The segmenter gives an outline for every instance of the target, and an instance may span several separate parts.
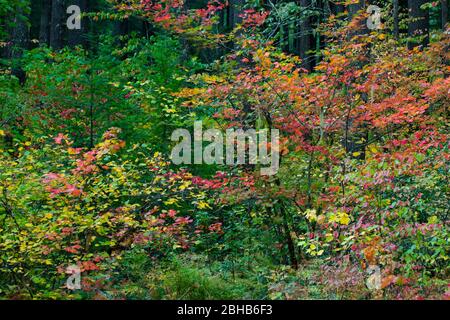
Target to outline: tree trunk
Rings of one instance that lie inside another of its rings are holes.
[[[50,42],[50,33],[51,11],[51,0],[41,0],[41,10],[40,25],[40,29],[39,40],[41,45],[46,44],[48,45]]]
[[[14,26],[11,32],[11,45],[7,52],[7,56],[11,59],[12,63],[11,73],[19,79],[19,83],[23,86],[26,80],[26,74],[16,59],[22,58],[23,51],[28,48],[29,44],[29,29],[27,25],[27,20],[24,16],[21,8],[19,8],[14,18]]]
[[[240,16],[242,13],[242,8],[244,1],[245,0],[230,0],[226,10],[227,10],[227,25],[228,29],[232,30],[238,24],[242,22],[242,18]],[[228,47],[231,48],[237,49],[235,44],[233,40],[229,43],[228,42]]]
[[[352,17],[361,10],[365,7],[365,0],[359,0],[359,2],[358,3],[350,4],[348,7],[348,12],[350,16],[351,17]]]
[[[286,209],[283,204],[281,204],[279,210],[280,208],[280,213],[282,218],[283,234],[284,232],[285,239],[288,249],[290,263],[293,268],[297,270],[299,265],[298,262],[296,248],[295,244],[291,235],[291,228],[290,230]]]
[[[58,49],[62,48],[63,44],[63,34],[64,24],[63,19],[65,10],[64,5],[64,0],[52,0],[51,20],[50,31],[50,38],[49,42],[51,47],[54,49]]]
[[[23,50],[28,48],[29,40],[29,31],[26,20],[23,16],[20,9],[14,18],[14,27],[12,28],[11,39],[11,46],[9,50],[9,55],[8,53],[9,58],[13,59],[21,57]]]
[[[240,16],[242,13],[242,6],[244,1],[242,0],[231,0],[229,1],[228,12],[228,25],[230,28],[234,28],[238,23],[242,22],[242,18]]]
[[[408,27],[408,37],[409,35],[408,48],[412,49],[415,47],[420,46],[424,47],[428,45],[429,41],[429,15],[428,10],[423,10],[420,8],[423,4],[427,3],[427,0],[408,0],[408,8],[410,21]],[[422,38],[419,40],[413,38],[420,36]]]
[[[340,4],[336,4],[333,2],[331,2],[330,5],[331,11],[333,15],[337,15],[344,12],[345,10],[345,9],[344,5]]]
[[[399,0],[393,0],[393,32],[395,39],[399,39]]]
[[[11,35],[10,39],[10,43],[5,52],[7,57],[11,63],[11,74],[17,78],[21,86],[24,86],[26,81],[26,74],[21,65],[20,59],[23,55],[23,51],[29,47],[29,28],[27,24],[29,17],[25,17],[24,11],[22,7],[18,6],[16,10],[16,14],[11,18],[13,23],[9,30]],[[19,113],[14,120],[10,122],[9,127],[13,129],[9,131],[18,131],[23,134],[22,118]],[[6,149],[14,149],[13,140],[14,142],[14,137],[11,132],[7,132],[4,138],[4,142],[7,147]],[[3,123],[3,119],[1,119]]]
[[[445,27],[448,21],[448,0],[441,0],[441,21],[442,29],[445,30]]]
[[[113,32],[115,36],[123,36],[128,34],[129,32],[129,20],[127,19],[123,19],[125,20],[118,21],[115,23],[114,28],[114,32]]]
[[[359,0],[359,2],[357,3],[352,4],[348,6],[348,16],[350,20],[361,10],[363,10],[370,1],[363,0]],[[358,27],[354,32],[350,32],[350,38],[354,37],[355,36],[368,34],[369,32],[366,19],[362,19],[359,21],[359,25]]]
[[[296,37],[295,50],[302,60],[302,67],[310,71],[312,70],[312,64],[311,55],[308,54],[308,51],[310,51],[312,46],[312,35],[311,18],[308,16],[302,16],[302,19],[298,26],[299,35]],[[303,8],[309,8],[312,4],[311,0],[300,0],[299,5]]]

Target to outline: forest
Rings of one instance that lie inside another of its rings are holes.
[[[450,300],[450,191],[449,182],[450,30],[447,0],[48,0],[0,0],[0,300]]]

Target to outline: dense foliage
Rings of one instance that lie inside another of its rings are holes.
[[[359,1],[343,1],[331,9],[329,1],[268,1],[196,1],[189,3],[178,0],[136,1],[97,1],[83,17],[85,40],[63,48],[36,41],[16,55],[18,20],[32,20],[33,5],[27,1],[0,1],[0,16],[18,13],[15,21],[0,24],[1,45],[5,48],[0,73],[0,297],[26,299],[449,299],[449,213],[450,195],[449,110],[450,100],[449,31],[437,10],[448,2],[425,2],[421,7],[429,16],[429,36],[403,31],[413,24],[405,11],[384,19],[382,29],[368,30],[365,6],[354,6]],[[191,130],[195,120],[217,129],[239,128],[278,129],[281,135],[280,168],[276,175],[262,176],[257,165],[174,165],[169,158],[174,142],[169,138],[176,128]],[[70,265],[80,267],[82,288],[72,291],[66,285]],[[370,286],[373,267],[380,269],[380,286]],[[305,45],[305,34],[295,35],[296,28],[311,31]],[[126,33],[113,31],[127,21]],[[388,13],[395,8],[390,4],[382,8]]]

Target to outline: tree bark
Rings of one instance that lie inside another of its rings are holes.
[[[427,0],[408,0],[408,8],[410,21],[408,27],[408,35],[410,39],[408,42],[408,48],[412,49],[415,47],[420,46],[424,47],[428,45],[429,41],[429,15],[428,10],[423,10],[420,8],[423,4],[427,3]],[[419,41],[413,38],[418,36],[422,36],[421,40]]]
[[[23,50],[28,48],[29,42],[29,30],[26,19],[25,19],[21,10],[18,11],[14,18],[14,27],[12,28],[11,39],[12,45],[9,50],[9,55],[8,53],[9,58],[13,59],[21,57]]]
[[[331,2],[330,6],[332,14],[337,15],[344,12],[345,11],[345,7],[341,4],[336,4],[333,2]]]
[[[348,10],[350,17],[352,17],[359,11],[365,7],[365,0],[359,0],[359,2],[357,3],[351,4],[348,6]]]
[[[395,39],[399,39],[399,0],[393,0],[393,32]]]
[[[229,1],[228,12],[228,25],[230,28],[234,28],[238,23],[242,22],[242,18],[240,16],[242,13],[242,6],[244,1],[242,0],[231,0]]]
[[[40,25],[40,29],[39,40],[41,45],[46,44],[48,45],[50,42],[50,33],[51,11],[51,0],[41,0],[41,10]]]
[[[448,0],[441,0],[441,21],[442,29],[445,30],[446,25],[448,21]]]
[[[11,32],[11,45],[8,49],[7,54],[8,58],[11,59],[12,63],[11,74],[17,77],[19,80],[20,85],[24,86],[26,79],[26,74],[16,59],[22,57],[24,50],[28,49],[29,45],[29,29],[27,23],[27,18],[24,16],[22,8],[18,8],[16,14],[13,19],[14,19],[14,26]]]
[[[359,0],[359,2],[357,3],[352,4],[348,6],[348,15],[350,20],[361,10],[363,10],[370,1],[363,0]],[[362,19],[356,31],[350,33],[350,37],[356,36],[359,35],[364,35],[369,33],[369,30],[365,19]]]
[[[114,35],[119,36],[123,36],[128,34],[129,32],[129,20],[127,19],[123,19],[125,20],[118,21],[115,23],[114,28]]]
[[[311,50],[312,44],[312,35],[311,18],[308,16],[303,16],[301,21],[298,26],[298,30],[299,34],[296,38],[295,45],[295,50],[302,60],[302,67],[310,71],[312,70],[312,65],[311,55],[307,52]],[[299,5],[303,8],[309,8],[312,4],[312,0],[300,0]]]
[[[58,49],[62,48],[63,44],[63,36],[64,24],[63,19],[65,10],[64,9],[64,0],[52,0],[51,20],[50,31],[50,41],[49,39],[50,46],[54,49]]]
[[[280,205],[280,212],[282,219],[282,224],[285,238],[288,250],[290,263],[293,268],[297,270],[299,265],[298,262],[296,248],[295,244],[291,235],[291,228],[290,230],[286,209],[282,203]]]

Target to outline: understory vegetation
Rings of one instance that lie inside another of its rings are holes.
[[[380,26],[368,29],[367,19],[372,18],[365,1],[105,1],[0,1],[0,298],[5,299],[449,299],[449,234],[449,123],[450,87],[448,1],[370,1],[382,8]],[[264,147],[279,152],[279,170],[273,175],[261,175],[261,164],[174,164],[170,154],[177,142],[170,139],[173,131],[182,128],[191,133],[197,120],[206,128],[280,131],[280,146],[266,141]],[[77,3],[82,9],[81,30],[68,30],[66,24],[66,7]],[[66,284],[75,266],[80,271],[81,287],[72,289]]]

